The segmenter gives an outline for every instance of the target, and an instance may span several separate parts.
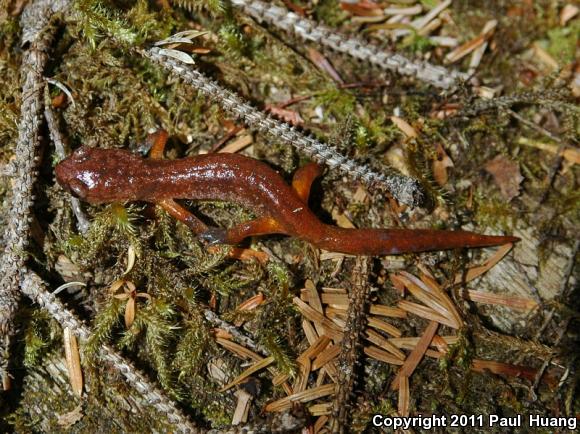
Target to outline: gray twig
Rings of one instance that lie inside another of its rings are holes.
[[[154,47],[148,50],[136,49],[140,54],[161,66],[169,72],[193,87],[203,94],[215,100],[226,111],[236,119],[241,121],[251,128],[275,138],[295,147],[317,162],[322,163],[351,177],[364,182],[371,187],[386,187],[397,200],[407,205],[414,206],[420,205],[424,198],[420,183],[416,180],[393,172],[387,175],[374,171],[364,164],[355,161],[341,154],[334,148],[312,137],[306,135],[286,123],[279,121],[267,114],[255,108],[234,93],[222,87],[198,71],[175,59],[165,56],[160,48]]]
[[[240,9],[246,14],[261,22],[265,22],[272,26],[293,34],[308,42],[314,42],[333,50],[360,60],[366,61],[380,68],[404,75],[414,76],[418,79],[440,88],[445,89],[453,87],[461,80],[467,80],[468,75],[426,62],[414,62],[399,54],[384,51],[360,38],[345,36],[328,27],[319,24],[281,7],[257,0],[231,0],[232,4]]]
[[[333,403],[333,416],[330,424],[332,432],[343,433],[348,432],[349,421],[352,415],[350,414],[351,400],[355,385],[356,375],[356,369],[361,356],[361,339],[367,323],[367,307],[370,288],[368,280],[370,261],[369,257],[357,257],[355,266],[352,273],[352,286],[349,296],[349,301],[346,324],[343,339],[340,344],[340,353],[338,357],[338,387]]]
[[[17,143],[15,149],[13,194],[7,221],[7,229],[4,237],[6,249],[0,260],[0,269],[2,273],[0,280],[0,375],[3,380],[3,388],[9,387],[8,367],[10,356],[10,342],[15,331],[13,321],[18,306],[19,292],[19,273],[25,263],[31,216],[31,209],[34,198],[32,192],[36,174],[37,151],[40,142],[39,133],[42,111],[43,70],[48,59],[47,52],[51,45],[54,30],[48,25],[52,11],[52,3],[45,0],[38,0],[27,5],[21,17],[21,25],[23,29],[23,44],[30,43],[28,49],[24,51],[22,58],[21,71],[23,81]]]
[[[259,353],[265,357],[269,354],[268,350],[261,345],[254,342],[251,338],[247,336],[236,327],[225,321],[220,318],[215,313],[208,309],[207,308],[204,312],[205,319],[213,325],[218,327],[226,331],[232,335],[232,337],[242,345],[243,345],[255,352]]]
[[[280,432],[287,428],[291,430],[300,428],[303,424],[302,420],[287,415],[283,420],[273,424],[249,425],[222,428],[218,430],[206,430],[197,426],[178,408],[176,404],[142,374],[134,365],[119,354],[110,345],[103,345],[99,354],[100,358],[118,371],[135,390],[141,394],[144,402],[152,406],[167,417],[168,421],[174,425],[175,432],[182,433],[200,434],[204,433],[211,434],[223,433],[236,434],[255,432],[257,433]],[[63,305],[61,301],[51,292],[46,289],[46,283],[37,275],[33,272],[25,269],[22,274],[22,292],[32,300],[48,311],[48,312],[63,328],[68,327],[76,336],[85,341],[89,338],[91,333],[88,327]],[[246,343],[250,348],[261,349],[246,338]],[[215,322],[215,318],[210,317],[209,321]],[[219,326],[224,327],[220,320]],[[239,331],[235,338],[239,338]]]
[[[201,429],[194,425],[172,401],[129,362],[108,345],[103,345],[99,355],[102,360],[109,363],[124,376],[128,383],[140,393],[145,401],[167,416],[168,421],[174,424],[176,432],[185,433],[203,433]],[[89,328],[64,306],[56,296],[47,290],[45,282],[33,272],[26,270],[22,273],[22,292],[49,312],[52,317],[60,323],[63,328],[67,327],[82,340],[87,340],[91,334]]]
[[[50,104],[46,103],[44,113],[48,128],[50,137],[54,144],[56,153],[60,160],[66,158],[66,154],[63,137],[59,127],[59,122]],[[72,209],[77,219],[78,227],[79,231],[84,234],[87,232],[90,226],[90,222],[82,210],[81,204],[78,198],[70,196],[70,200]],[[47,89],[44,93],[48,93]]]

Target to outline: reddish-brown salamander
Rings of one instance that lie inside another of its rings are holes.
[[[167,136],[164,131],[153,135],[154,143],[149,160],[125,150],[110,150],[82,147],[56,166],[56,178],[61,185],[81,199],[93,204],[120,201],[145,201],[159,204],[171,214],[187,224],[203,238],[212,243],[236,244],[248,236],[277,233],[298,237],[326,250],[358,255],[381,255],[471,247],[493,246],[519,241],[515,236],[489,236],[463,231],[392,229],[345,229],[322,223],[308,207],[307,202],[311,184],[321,171],[318,165],[310,164],[298,170],[290,187],[270,166],[254,159],[235,154],[209,154],[175,160],[161,160]],[[209,228],[189,212],[176,203],[174,199],[218,200],[237,203],[253,211],[259,218],[226,230]]]

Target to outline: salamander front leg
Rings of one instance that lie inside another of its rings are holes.
[[[153,133],[148,136],[147,141],[152,144],[149,156],[152,159],[164,159],[164,151],[168,138],[168,133],[164,130],[160,129]]]
[[[210,228],[199,235],[199,237],[210,244],[237,244],[246,238],[251,236],[271,234],[284,234],[285,232],[281,226],[272,218],[258,218],[233,227],[229,229],[215,228]]]
[[[296,171],[293,177],[292,184],[293,189],[304,203],[307,205],[312,184],[316,178],[320,176],[323,171],[323,167],[316,163],[309,163]]]
[[[207,230],[207,226],[190,212],[172,199],[165,199],[155,203],[165,210],[172,216],[185,224],[197,234],[198,234]],[[147,141],[152,144],[150,152],[150,159],[163,159],[164,149],[168,139],[168,133],[164,130],[159,130],[148,136]]]
[[[207,226],[190,212],[173,200],[171,199],[165,199],[156,203],[156,204],[160,206],[165,210],[172,216],[187,225],[191,230],[197,234],[207,231]]]

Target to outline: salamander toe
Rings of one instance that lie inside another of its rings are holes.
[[[207,230],[199,234],[198,237],[200,240],[208,245],[227,244],[227,230],[222,228],[208,228]]]

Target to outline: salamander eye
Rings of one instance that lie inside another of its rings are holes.
[[[84,199],[86,197],[87,193],[87,188],[85,184],[75,178],[68,183],[68,186],[72,194],[76,197],[80,199]]]
[[[82,162],[86,161],[89,157],[91,149],[92,148],[90,148],[86,146],[81,146],[81,147],[74,151],[72,155],[72,157],[75,161],[76,162]]]

